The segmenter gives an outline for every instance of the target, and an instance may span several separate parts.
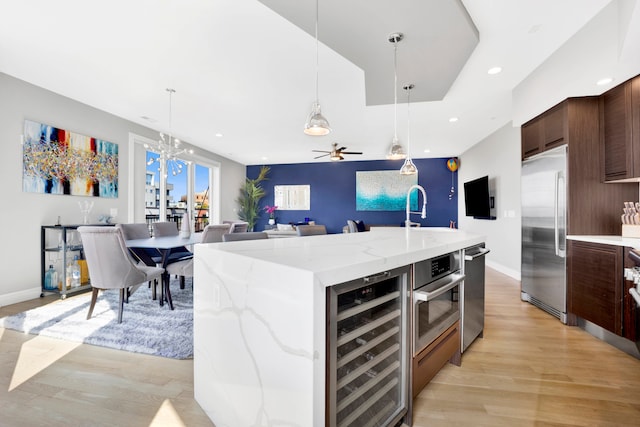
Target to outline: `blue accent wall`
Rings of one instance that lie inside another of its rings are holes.
[[[261,207],[274,204],[274,195],[273,186],[278,185],[310,185],[310,211],[276,210],[277,223],[294,223],[303,222],[306,218],[325,225],[329,233],[341,233],[348,219],[361,220],[366,224],[389,224],[404,225],[405,211],[356,211],[356,171],[400,170],[403,161],[379,160],[381,161],[348,161],[336,162],[268,165],[271,169],[266,180],[261,184],[267,193],[260,203]],[[449,227],[451,221],[458,222],[458,193],[457,172],[453,173],[453,182],[455,189],[453,197],[449,199],[452,182],[452,174],[447,167],[447,157],[433,159],[412,159],[418,169],[418,184],[425,188],[427,195],[427,218],[423,220],[419,215],[411,215],[411,220],[425,226]],[[268,214],[262,210],[261,216],[254,229],[261,232],[268,223]],[[247,177],[252,179],[257,178],[261,165],[247,166]],[[422,204],[422,196],[419,194],[418,203],[421,210]]]

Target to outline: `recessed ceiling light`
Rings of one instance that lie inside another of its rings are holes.
[[[534,34],[538,32],[541,28],[542,25],[540,24],[536,24],[532,26],[531,26],[529,30],[528,31],[529,34]]]
[[[453,123],[458,121],[458,118],[456,117],[451,117],[450,119],[449,117],[449,122]]]
[[[424,149],[424,153],[429,153],[432,151],[429,149]]]
[[[216,133],[215,136],[219,138],[223,137],[223,134],[221,133]]]
[[[608,77],[604,78],[603,78],[599,80],[598,80],[596,84],[602,86],[602,85],[606,85],[612,82],[614,78]]]
[[[489,73],[487,74],[494,75],[500,73],[502,70],[502,68],[498,66],[490,68],[487,72]]]
[[[147,116],[140,116],[140,118],[151,123],[153,123],[157,122],[157,120]]]

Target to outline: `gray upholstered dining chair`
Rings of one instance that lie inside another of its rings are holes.
[[[231,224],[227,223],[228,224],[210,224],[205,227],[202,234],[201,243],[211,243],[222,242],[222,236],[225,234],[230,233],[231,228]]]
[[[152,222],[153,237],[179,236],[179,233],[177,223],[173,222]],[[193,253],[189,249],[183,246],[171,249],[169,263],[179,262],[177,261],[187,260],[193,257]],[[184,290],[184,277],[180,277],[180,288]]]
[[[144,239],[150,238],[151,236],[147,223],[131,223],[127,224],[119,223],[114,226],[120,229],[125,240]],[[130,253],[134,256],[134,258],[148,266],[156,266],[161,263],[162,257],[158,250],[146,248],[128,248]],[[149,282],[149,287],[152,287],[152,296],[153,300],[156,300],[157,288],[157,279],[152,282]]]
[[[132,223],[126,224],[120,223],[115,225],[115,227],[121,229],[124,240],[147,239],[151,237],[149,229],[146,223]],[[141,248],[129,248],[129,251],[140,261],[149,266],[154,266],[161,262],[161,254],[156,250]]]
[[[229,233],[236,233],[247,232],[248,228],[248,222],[244,221],[235,221],[225,220],[224,219],[223,224],[230,224],[231,228]]]
[[[227,233],[222,236],[223,242],[242,241],[247,240],[268,239],[268,234],[264,232],[244,232],[242,233]]]
[[[163,267],[149,266],[140,263],[136,264],[126,246],[121,229],[114,227],[92,226],[82,226],[77,228],[82,240],[85,255],[87,262],[92,292],[92,296],[87,319],[90,319],[95,306],[99,290],[118,289],[120,292],[118,318],[118,323],[122,323],[123,306],[125,301],[141,284],[160,278],[164,271]]]
[[[119,223],[114,226],[121,229],[125,240],[142,239],[147,239],[151,237],[147,223]],[[150,248],[137,248],[129,247],[129,250],[133,255],[135,259],[149,266],[158,266],[162,264],[162,254],[159,250]],[[167,265],[192,257],[192,253],[188,249],[184,248],[187,252],[171,252],[167,261]],[[157,280],[153,282],[152,292],[152,296],[155,301],[156,298],[156,290]],[[172,223],[165,223],[168,224],[177,230],[177,227]],[[184,279],[182,279],[180,284],[184,284]],[[168,225],[167,230],[172,229]]]
[[[232,224],[231,233],[242,233],[247,232],[248,228],[248,222],[236,222]]]
[[[300,225],[296,227],[298,236],[324,235],[328,233],[327,232],[325,225]]]
[[[152,225],[153,236],[158,237],[171,236],[175,236],[179,235],[179,231],[176,222],[153,222]]]
[[[185,277],[193,277],[193,273],[194,261],[192,257],[192,259],[184,260],[180,261],[167,265],[166,270],[169,275],[176,275],[180,277],[180,285],[183,290],[185,283]]]

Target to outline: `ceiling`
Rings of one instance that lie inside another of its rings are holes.
[[[321,42],[363,70],[367,105],[394,104],[394,47],[392,34],[401,34],[403,39],[397,42],[398,56],[398,91],[407,83],[415,84],[411,94],[411,102],[438,101],[443,99],[478,43],[478,31],[460,0],[439,1],[435,0],[426,0],[391,2],[379,2],[372,8],[370,0],[318,0],[318,37]],[[259,0],[315,38],[315,27],[316,5],[315,1]],[[401,95],[403,101],[406,95]]]
[[[512,91],[612,0],[468,0],[443,2],[439,0],[399,0],[395,2],[319,0],[319,100],[334,132],[325,137],[309,137],[301,132],[316,93],[315,0],[115,0],[100,3],[77,0],[7,0],[0,5],[0,71],[157,131],[169,132],[194,145],[244,164],[316,162],[312,149],[329,150],[333,141],[365,155],[347,157],[347,161],[383,159],[394,133],[393,79],[393,47],[387,36],[392,32],[403,32],[406,39],[398,44],[398,83],[416,83],[411,99],[410,136],[408,130],[406,95],[398,90],[397,135],[406,147],[409,138],[412,157],[446,157],[458,155],[512,120]],[[174,88],[172,129],[169,129],[169,99],[165,88]],[[489,76],[488,68],[502,66],[503,72]]]

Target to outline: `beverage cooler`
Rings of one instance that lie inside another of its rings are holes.
[[[392,426],[402,421],[411,426],[411,395],[409,389],[410,344],[408,307],[410,279],[410,267],[406,266],[337,285],[327,289],[327,400],[326,425],[334,427],[351,426]]]

